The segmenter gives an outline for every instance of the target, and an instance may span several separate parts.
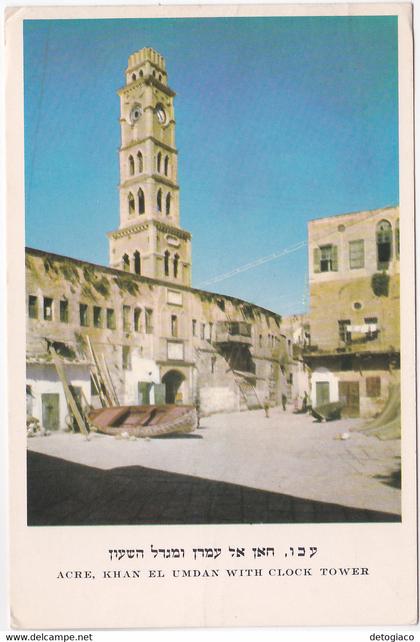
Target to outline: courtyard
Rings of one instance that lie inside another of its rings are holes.
[[[396,521],[400,520],[400,440],[383,441],[352,430],[363,423],[358,419],[348,419],[318,424],[310,415],[300,415],[274,407],[266,418],[263,410],[214,415],[202,418],[199,429],[191,434],[133,441],[92,433],[88,441],[83,435],[58,432],[45,437],[28,439],[28,525],[54,524],[249,523],[267,523]]]

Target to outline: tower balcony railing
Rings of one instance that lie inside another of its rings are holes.
[[[237,321],[229,322],[222,321],[217,323],[216,328],[215,343],[239,343],[248,345],[252,345],[251,327],[250,323]]]

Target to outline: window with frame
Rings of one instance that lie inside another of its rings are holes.
[[[43,310],[43,312],[44,320],[51,321],[53,320],[53,299],[48,297],[44,297]]]
[[[86,304],[81,303],[80,302],[79,307],[80,325],[85,327],[88,326],[88,305]]]
[[[62,299],[64,300],[60,300],[60,322],[67,323],[68,323],[69,319],[69,303],[67,299]]]
[[[338,253],[337,246],[330,244],[314,248],[314,272],[323,272],[338,271]]]
[[[351,341],[351,334],[352,333],[347,330],[347,326],[351,326],[351,321],[347,319],[348,320],[339,320],[338,322],[338,326],[339,340],[343,342],[348,343]]]
[[[197,335],[197,322],[194,318],[192,321],[192,335],[195,336]]]
[[[366,377],[366,393],[367,397],[379,397],[381,393],[381,379],[378,375],[373,377]]]
[[[201,323],[201,339],[205,340],[205,323]]]
[[[363,268],[365,263],[364,256],[364,241],[362,238],[361,240],[349,241],[349,265],[350,269],[354,269]]]
[[[94,327],[99,328],[101,328],[103,323],[103,319],[102,308],[94,305],[93,310],[93,323]]]
[[[37,319],[38,317],[38,297],[33,295],[29,295],[28,300],[28,310],[29,318],[33,319]]]
[[[113,330],[116,328],[115,311],[114,309],[108,308],[106,314],[106,321],[107,329],[109,329]]]

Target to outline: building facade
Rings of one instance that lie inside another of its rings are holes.
[[[259,407],[268,399],[275,406],[288,389],[289,349],[279,315],[248,302],[226,296],[191,288],[191,235],[180,227],[177,175],[177,150],[175,144],[174,92],[169,88],[164,60],[154,49],[146,48],[130,56],[125,75],[125,85],[119,90],[121,115],[120,180],[120,217],[118,229],[109,234],[110,268],[30,248],[26,252],[27,318],[27,414],[37,418],[47,430],[63,429],[71,423],[63,388],[50,352],[53,347],[64,367],[66,377],[81,406],[100,406],[100,394],[91,376],[94,363],[88,340],[93,347],[97,359],[108,372],[120,404],[161,403],[198,403],[202,414]]]
[[[311,400],[314,407],[332,401],[342,401],[344,415],[369,417],[378,414],[385,404],[391,383],[399,383],[400,338],[399,219],[399,207],[388,208],[347,214],[312,220],[308,226],[309,273],[310,295],[310,345],[304,349],[304,358],[311,371]]]

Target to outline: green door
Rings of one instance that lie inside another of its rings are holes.
[[[138,382],[138,404],[141,405],[146,405],[150,404],[150,391],[152,387],[153,384],[149,382]]]
[[[154,386],[155,400],[155,404],[157,405],[161,405],[165,404],[166,392],[166,388],[165,384],[161,383],[162,384],[155,384]]]
[[[53,393],[45,393],[41,395],[42,407],[42,424],[44,429],[48,431],[55,431],[59,430],[59,398],[60,398],[59,394]]]
[[[316,407],[321,406],[330,402],[330,397],[329,382],[316,382]]]

